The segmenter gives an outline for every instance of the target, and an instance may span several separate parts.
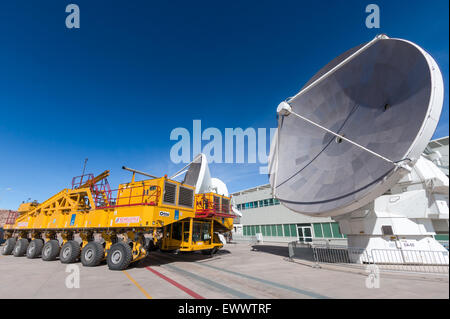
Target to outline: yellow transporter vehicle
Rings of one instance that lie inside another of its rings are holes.
[[[109,174],[108,170],[94,178],[92,174],[75,177],[72,182],[72,188],[63,190],[42,203],[24,203],[19,208],[17,218],[4,226],[6,242],[1,253],[35,258],[42,256],[42,260],[55,260],[59,256],[61,263],[72,263],[80,259],[84,266],[97,266],[105,257],[110,270],[121,270],[127,268],[129,264],[145,257],[151,249],[158,246],[163,251],[200,251],[211,254],[224,246],[217,234],[232,230],[234,215],[230,214],[230,198],[213,193],[195,194],[195,187],[163,177],[159,178],[123,167],[133,172],[132,182],[120,184],[118,190],[111,190],[106,178]],[[147,180],[135,181],[135,173],[152,177]],[[73,239],[77,234],[81,239],[81,243]],[[144,234],[151,234],[153,239],[145,238]],[[61,246],[58,240],[58,234],[62,241]]]

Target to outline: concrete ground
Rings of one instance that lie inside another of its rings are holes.
[[[213,258],[196,253],[176,255],[156,252],[124,271],[110,271],[104,262],[101,266],[92,268],[84,267],[80,263],[72,264],[79,267],[80,275],[80,288],[66,288],[66,280],[73,274],[71,269],[57,261],[45,262],[40,259],[31,260],[24,257],[0,256],[0,298],[189,298],[214,298],[218,299],[239,298],[443,298],[449,298],[449,285],[448,276],[409,276],[380,273],[380,288],[366,288],[367,274],[349,269],[328,267],[318,269],[311,267],[311,263],[298,261],[289,263],[287,244],[276,244],[258,245],[256,251],[247,243],[228,244]]]

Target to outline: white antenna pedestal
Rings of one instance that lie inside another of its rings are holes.
[[[341,233],[347,235],[349,247],[363,248],[369,254],[353,255],[353,262],[363,262],[361,255],[370,256],[377,258],[376,262],[393,263],[392,254],[383,254],[384,250],[413,251],[444,252],[446,256],[446,263],[448,264],[448,251],[433,238],[437,231],[448,231],[449,219],[449,178],[434,164],[422,156],[417,162],[411,173],[402,178],[388,193],[377,198],[372,202],[350,213],[334,217],[339,223]],[[408,260],[402,259],[403,263],[441,263],[445,260],[434,260],[433,255],[416,253],[406,255]]]

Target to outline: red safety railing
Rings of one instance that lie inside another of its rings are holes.
[[[106,177],[102,179],[95,183],[94,182],[95,180],[94,175],[89,173],[90,174],[86,174],[79,176],[77,176],[72,179],[72,189],[77,189],[84,185],[88,185],[90,187],[92,195],[94,199],[97,208],[101,203],[103,207],[104,206],[111,202],[113,197],[111,187],[110,189],[109,183]]]
[[[93,192],[96,208],[101,209],[141,205],[154,206],[158,205],[159,199],[161,195],[161,190],[159,186],[149,185],[142,186],[126,187],[118,189],[110,190],[106,192],[105,191]]]
[[[113,198],[112,191],[106,178],[102,179],[102,180],[91,186],[91,191],[93,195],[94,199],[99,197],[100,196],[108,199],[112,199]],[[97,204],[96,202],[96,206],[97,208]]]
[[[236,218],[237,216],[231,213],[230,214],[231,206],[229,205],[223,205],[203,200],[201,200],[196,202],[196,209],[195,213],[197,218],[221,217],[228,218]]]
[[[8,215],[6,219],[5,224],[9,225],[13,225],[15,222],[19,214],[17,211],[9,211]]]
[[[86,174],[84,175],[73,177],[72,182],[72,189],[74,189],[78,188],[82,185],[88,182],[93,180],[94,178],[93,174]]]

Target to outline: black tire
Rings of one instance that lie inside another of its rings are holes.
[[[80,256],[80,247],[79,243],[73,240],[70,240],[65,243],[61,248],[59,256],[61,263],[67,264],[76,262]]]
[[[8,238],[5,243],[2,249],[2,255],[11,255],[11,254],[13,251],[16,244],[16,239],[14,238]]]
[[[217,253],[218,249],[217,247],[213,247],[215,248],[205,250],[201,250],[201,252],[203,255],[207,255],[212,256],[216,253]]]
[[[159,248],[156,244],[155,246],[154,240],[149,238],[145,238],[145,248],[147,251],[148,252],[157,250]]]
[[[20,257],[25,255],[26,253],[29,242],[28,239],[24,238],[21,238],[17,240],[17,241],[13,251],[13,255],[16,257]]]
[[[132,260],[132,250],[129,244],[122,241],[112,245],[108,252],[107,257],[107,263],[110,270],[123,270],[128,267]]]
[[[31,259],[39,257],[41,255],[44,244],[44,241],[41,239],[34,239],[29,243],[26,254],[27,258]]]
[[[157,242],[157,249],[161,251],[163,251],[162,248],[162,239],[158,241]]]
[[[83,266],[92,267],[98,266],[104,258],[104,249],[102,244],[98,242],[94,241],[90,241],[82,250],[80,259]]]
[[[201,254],[204,255],[212,255],[212,249],[209,249],[205,250],[201,250]]]
[[[56,260],[59,254],[60,250],[60,248],[58,240],[53,239],[46,242],[42,250],[42,259],[45,261],[51,261]]]

